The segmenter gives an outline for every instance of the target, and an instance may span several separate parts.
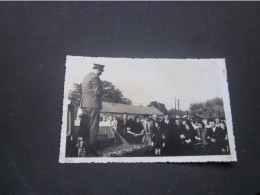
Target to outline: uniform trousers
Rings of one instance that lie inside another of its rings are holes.
[[[90,108],[84,107],[82,108],[83,114],[81,117],[81,120],[79,130],[79,137],[83,137],[83,141],[87,144],[94,146],[96,144],[98,136],[99,129],[100,111],[99,109],[95,108]]]

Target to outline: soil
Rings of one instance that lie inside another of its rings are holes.
[[[129,143],[118,145],[115,143],[114,143],[109,146],[105,148],[101,151],[103,157],[122,157],[129,156],[127,157],[138,156],[153,156],[152,152],[150,147],[146,147],[139,144],[129,144]]]

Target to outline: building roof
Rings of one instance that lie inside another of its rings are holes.
[[[113,113],[122,113],[126,112],[129,114],[137,114],[142,115],[146,114],[151,115],[153,114],[162,115],[164,114],[156,108],[154,107],[136,106],[128,105],[124,104],[112,103],[106,102],[102,102],[102,107],[104,108],[100,111],[102,112]]]

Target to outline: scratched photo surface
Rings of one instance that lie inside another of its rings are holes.
[[[225,59],[144,59],[96,57],[66,56],[66,70],[64,86],[63,115],[62,121],[59,163],[80,163],[95,162],[99,163],[114,162],[200,162],[219,161],[223,162],[236,161],[236,155],[228,88]]]

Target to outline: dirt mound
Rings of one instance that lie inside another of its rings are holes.
[[[140,156],[136,154],[144,155],[142,154],[147,153],[151,154],[150,153],[150,148],[148,147],[143,146],[139,144],[133,144],[125,143],[120,145],[114,144],[109,147],[105,148],[102,152],[102,156],[107,157],[115,157],[132,156]]]

